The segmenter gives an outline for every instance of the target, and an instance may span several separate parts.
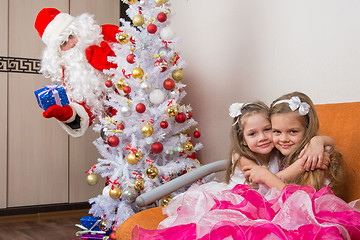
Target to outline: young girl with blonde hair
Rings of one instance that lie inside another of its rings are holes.
[[[295,92],[285,95],[273,101],[270,107],[270,118],[272,123],[273,133],[273,141],[276,148],[280,151],[283,156],[282,164],[284,168],[296,162],[301,151],[310,141],[314,136],[318,135],[319,126],[319,122],[315,107],[312,101],[306,94],[299,92]],[[306,185],[314,187],[317,191],[328,184],[335,194],[339,194],[345,178],[343,167],[344,161],[341,153],[335,147],[329,146],[330,159],[330,163],[327,169],[317,169],[305,172],[294,179],[286,179],[288,183],[292,183],[303,186]]]

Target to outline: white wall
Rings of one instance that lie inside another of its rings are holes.
[[[200,152],[199,159],[204,163],[220,159],[227,158],[229,147],[229,133],[231,119],[228,115],[228,108],[231,103],[259,100],[269,103],[280,95],[294,91],[302,91],[309,95],[316,104],[325,103],[360,101],[360,0],[228,0],[224,1],[206,0],[172,0],[171,10],[176,13],[171,24],[177,36],[183,38],[177,49],[189,65],[184,69],[185,76],[183,81],[187,84],[187,94],[186,101],[194,108],[193,115],[198,122],[202,136],[200,140],[204,145],[204,149]]]

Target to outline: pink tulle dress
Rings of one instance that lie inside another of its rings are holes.
[[[358,202],[347,203],[333,194],[331,189],[327,186],[316,192],[314,188],[307,186],[287,185],[281,192],[275,188],[269,189],[261,194],[260,192],[252,189],[248,185],[240,184],[234,186],[216,182],[212,182],[200,186],[195,184],[184,193],[177,196],[163,209],[168,216],[159,226],[157,230],[146,230],[136,226],[132,232],[132,239],[172,239],[183,240],[198,239],[202,240],[209,239],[213,240],[228,239],[253,239],[257,240],[268,239],[346,239],[360,239],[360,212],[353,207]]]

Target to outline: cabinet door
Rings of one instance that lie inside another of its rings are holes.
[[[0,57],[4,58],[0,63],[0,70],[1,68],[0,77],[0,139],[0,208],[5,208],[7,204],[7,141],[7,85],[7,79],[8,75],[4,66],[7,55],[8,35],[8,0],[0,0],[0,5],[2,6],[0,9]]]
[[[68,137],[55,120],[43,119],[42,111],[38,106],[33,92],[42,86],[51,83],[41,75],[28,73],[31,71],[26,71],[21,73],[10,72],[8,78],[8,207],[68,202]],[[68,12],[69,2],[65,0],[38,0],[34,1],[12,0],[8,2],[9,20],[9,35],[8,52],[10,57],[39,59],[44,46],[34,27],[34,22],[38,12],[44,7],[55,7],[62,11]],[[16,68],[30,67],[26,64],[15,63],[20,65]]]
[[[88,201],[88,199],[102,193],[105,181],[102,179],[94,186],[89,186],[86,182],[86,176],[85,171],[89,170],[97,161],[101,156],[92,142],[99,137],[99,134],[93,131],[91,126],[85,135],[80,138],[70,138],[69,161],[69,182],[70,180],[69,188],[69,202],[81,202]],[[119,25],[120,11],[120,0],[107,0],[105,5],[104,1],[92,0],[70,0],[70,15],[77,16],[85,12],[93,14],[96,21],[99,25],[104,24],[112,24]]]

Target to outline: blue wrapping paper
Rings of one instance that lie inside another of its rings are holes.
[[[66,92],[64,88],[55,83],[54,84],[46,86],[34,92],[39,106],[44,110],[46,111],[50,106],[57,105],[64,106],[69,104],[69,101]]]
[[[88,229],[90,229],[94,231],[100,231],[99,225],[100,223],[100,218],[98,218],[91,216],[83,216],[80,220],[81,225]]]

